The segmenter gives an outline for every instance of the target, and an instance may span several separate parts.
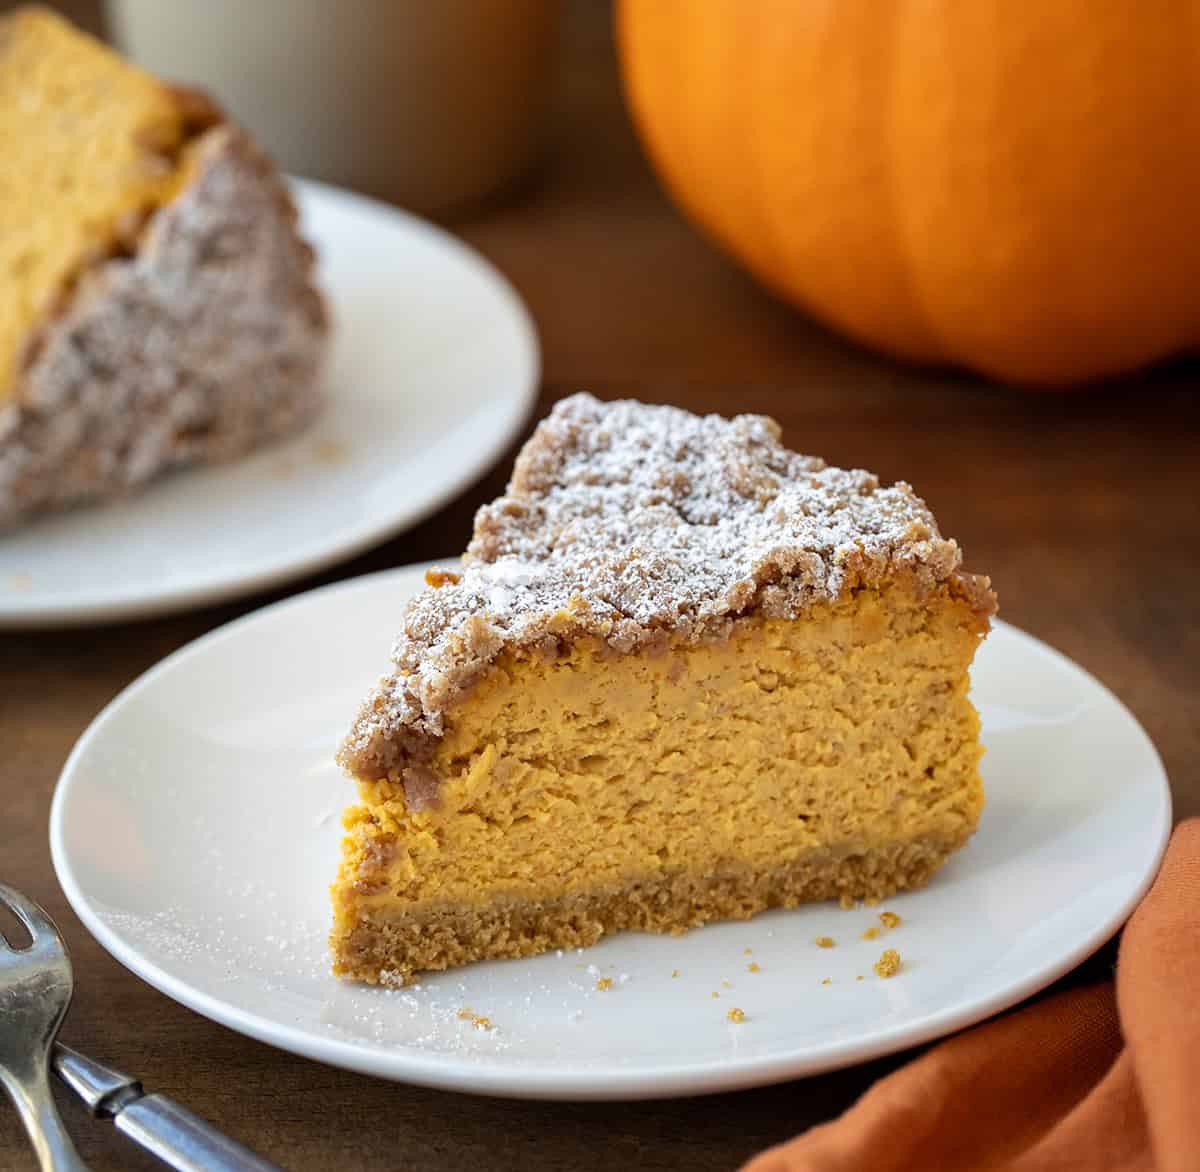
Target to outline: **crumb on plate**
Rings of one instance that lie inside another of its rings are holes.
[[[491,1030],[493,1027],[489,1017],[476,1014],[468,1007],[464,1007],[459,1010],[457,1015],[459,1019],[469,1022],[474,1028],[484,1030]]]
[[[317,443],[312,451],[316,460],[329,464],[338,464],[344,462],[349,457],[349,449],[346,444],[338,440],[326,439]]]
[[[874,965],[874,971],[882,978],[889,978],[894,976],[900,971],[902,964],[900,954],[894,949],[887,949],[882,954],[880,958]]]

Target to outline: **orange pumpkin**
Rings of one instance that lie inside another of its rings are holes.
[[[1148,6],[1135,0],[744,0],[618,0],[618,39],[627,94],[644,143],[671,192],[691,217],[773,289],[853,337],[910,360],[966,366],[1007,381],[1053,387],[1118,374],[1200,342],[1200,3],[1174,0]]]

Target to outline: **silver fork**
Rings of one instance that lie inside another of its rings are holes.
[[[30,931],[31,943],[26,949],[14,949],[0,932],[0,1081],[13,1101],[27,1130],[43,1172],[87,1172],[56,1110],[49,1086],[50,1051],[73,994],[73,975],[69,956],[55,925],[38,905],[4,884],[0,884],[0,899]]]

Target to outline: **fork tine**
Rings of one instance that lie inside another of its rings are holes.
[[[0,883],[0,902],[4,903],[19,919],[30,933],[34,945],[49,940],[61,940],[61,936],[54,922],[44,910],[33,900],[5,884]]]

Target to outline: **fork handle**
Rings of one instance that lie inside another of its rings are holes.
[[[279,1168],[218,1130],[202,1118],[167,1096],[151,1093],[127,1104],[114,1118],[118,1129],[179,1172],[280,1172]]]
[[[38,1063],[19,1080],[9,1077],[4,1079],[4,1086],[17,1109],[36,1154],[42,1172],[89,1172],[88,1167],[79,1156],[61,1120],[51,1094],[46,1066]]]

